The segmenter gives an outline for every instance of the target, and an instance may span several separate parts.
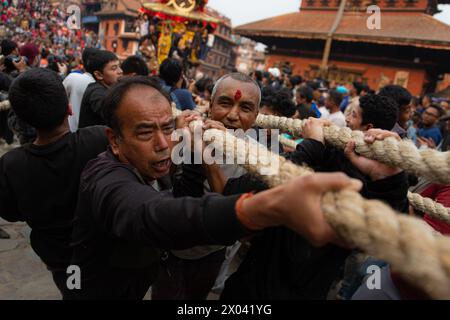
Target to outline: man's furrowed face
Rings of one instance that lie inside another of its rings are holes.
[[[121,129],[121,135],[120,137],[109,131],[109,137],[111,146],[114,154],[118,157],[121,162],[130,164],[136,168],[145,179],[152,180],[157,179],[169,174],[170,168],[172,163],[170,158],[173,145],[171,139],[171,135],[175,127],[175,123],[172,114],[170,103],[164,96],[155,89],[148,86],[141,85],[131,88],[123,98],[121,103],[116,112],[118,117]]]
[[[216,92],[211,105],[211,116],[212,120],[219,121],[223,123],[226,128],[231,129],[242,129],[245,131],[251,128],[256,120],[258,114],[260,91],[253,82],[244,82],[233,79],[230,77],[223,80]]]

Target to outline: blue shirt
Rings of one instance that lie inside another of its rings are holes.
[[[344,113],[349,103],[349,96],[345,96],[342,101],[340,105],[340,110]]]
[[[417,144],[417,131],[415,127],[413,125],[411,120],[408,126],[407,133],[407,137],[413,141],[416,146]]]
[[[177,97],[180,104],[182,110],[188,110],[186,109],[192,110],[196,108],[196,105],[193,99],[192,95],[190,91],[186,89],[176,89],[172,91],[175,96]]]
[[[321,117],[321,113],[318,108],[316,104],[313,102],[312,101],[311,108],[316,114],[318,119],[319,118]]]
[[[177,109],[184,111],[185,110],[192,110],[196,108],[196,105],[193,99],[192,95],[190,91],[186,89],[175,89],[172,87],[167,85],[163,79],[159,78],[159,80],[165,91],[170,95],[172,100],[176,105]]]
[[[442,135],[438,127],[437,126],[433,126],[433,127],[427,129],[425,128],[420,128],[419,131],[419,137],[428,138],[429,138],[433,139],[436,145],[436,146],[440,143],[442,139]]]

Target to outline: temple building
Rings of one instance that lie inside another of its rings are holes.
[[[104,48],[116,53],[121,60],[136,53],[144,37],[150,36],[150,41],[155,49],[155,54],[158,61],[151,70],[155,69],[167,57],[177,57],[183,60],[187,71],[192,71],[192,78],[197,71],[209,76],[216,78],[231,71],[235,66],[236,55],[234,48],[236,44],[232,38],[232,32],[231,21],[216,11],[206,6],[208,0],[178,0],[174,1],[162,0],[85,0],[85,15],[83,19],[83,26],[98,26],[99,37]]]
[[[137,0],[111,0],[109,1],[102,1],[101,6],[101,10],[95,13],[99,23],[99,37],[104,48],[117,54],[120,59],[124,59],[128,56],[135,54],[139,45],[139,36],[135,31],[135,23],[136,19],[139,15],[139,11],[141,7],[141,1]]]
[[[450,26],[435,19],[431,16],[436,13],[438,4],[450,3],[450,0],[371,0],[367,1],[357,0],[303,0],[299,12],[292,13],[246,24],[235,28],[235,33],[252,39],[268,46],[268,53],[266,63],[268,67],[290,63],[295,74],[299,74],[307,78],[321,77],[342,82],[361,80],[376,90],[389,83],[400,84],[416,95],[435,91],[440,81],[447,78],[446,74],[450,73]]]

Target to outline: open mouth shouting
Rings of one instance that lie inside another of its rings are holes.
[[[166,159],[156,162],[152,164],[152,168],[156,171],[155,172],[162,174],[168,172],[170,168],[172,162],[170,158],[166,158]]]

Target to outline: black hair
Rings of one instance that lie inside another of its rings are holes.
[[[208,77],[204,77],[195,82],[195,87],[196,87],[198,92],[204,92],[207,88],[208,86],[213,85],[214,87],[214,83],[213,79],[212,79]]]
[[[318,90],[320,86],[320,83],[316,81],[308,81],[307,84],[313,91],[316,90]]]
[[[48,64],[47,68],[54,71],[55,72],[59,73],[59,70],[58,63],[66,63],[66,57],[62,56],[50,55],[47,58]]]
[[[293,116],[296,112],[296,108],[295,104],[292,99],[292,94],[289,89],[285,88],[278,90],[276,90],[271,87],[264,87],[262,90],[261,106],[267,106],[276,113],[284,117],[288,117],[289,118]]]
[[[294,87],[302,83],[303,81],[302,77],[298,75],[294,76],[292,76],[289,78],[291,83]]]
[[[85,48],[82,54],[82,62],[86,71],[92,74],[92,70],[90,70],[89,65],[89,60],[91,57],[92,56],[100,51],[100,50],[93,48]]]
[[[340,103],[341,105],[343,99],[343,95],[336,90],[335,89],[331,89],[330,91],[329,89],[329,99],[334,102],[336,106],[340,106]]]
[[[362,114],[362,125],[372,124],[374,128],[377,128],[385,130],[391,130],[397,122],[398,114],[398,108],[397,104],[393,99],[389,97],[376,94],[369,94],[360,98],[360,106]]]
[[[0,53],[6,57],[7,56],[11,54],[14,50],[18,48],[17,44],[13,41],[6,39],[4,40],[2,40],[0,44],[1,50],[1,52]]]
[[[62,124],[67,114],[68,106],[69,102],[63,85],[61,79],[57,73],[51,70],[42,68],[34,68],[25,72],[15,79],[11,85],[9,92],[9,99],[13,110],[21,120],[27,123],[38,130],[51,130]]]
[[[121,135],[121,125],[120,121],[117,117],[116,112],[123,98],[129,90],[136,86],[147,86],[153,88],[161,94],[171,104],[171,99],[167,93],[162,87],[160,83],[157,78],[153,77],[139,76],[134,76],[125,79],[119,82],[111,88],[106,96],[103,101],[102,108],[102,116],[106,123],[116,134]]]
[[[358,90],[357,94],[360,95],[362,91],[366,91],[364,92],[369,93],[371,89],[370,88],[367,84],[362,84]]]
[[[137,56],[130,56],[124,60],[121,66],[122,69],[124,74],[127,75],[134,73],[137,75],[145,76],[149,76],[149,71],[148,67],[145,62],[141,57]]]
[[[431,108],[433,108],[437,110],[439,115],[438,117],[440,118],[441,117],[445,114],[445,112],[439,105],[432,103],[431,105],[426,108],[426,109]]]
[[[263,80],[263,73],[261,71],[257,70],[254,74],[257,81],[260,82]]]
[[[411,102],[412,105],[416,107],[418,107],[420,105],[421,101],[421,97],[419,97],[413,96]]]
[[[301,87],[297,89],[297,93],[301,95],[300,96],[306,99],[307,103],[311,103],[313,99],[314,95],[313,89],[311,87],[307,86],[301,86]]]
[[[397,104],[399,111],[403,108],[411,103],[412,97],[412,96],[408,90],[399,85],[387,85],[380,90],[378,94],[382,96],[386,96],[389,97],[394,100]]]
[[[109,51],[105,50],[97,50],[99,51],[94,53],[89,57],[88,62],[88,66],[87,70],[95,77],[94,72],[96,71],[103,72],[104,69],[106,65],[112,61],[117,61],[118,57],[113,53]]]
[[[159,74],[161,78],[162,79],[163,79],[168,86],[175,86],[182,76],[183,68],[181,62],[175,59],[170,58],[166,58],[161,64],[159,70]]]
[[[362,91],[369,92],[370,89],[368,85],[361,82],[355,82],[357,81],[353,82],[353,86],[355,89],[358,96],[362,94],[361,93]]]
[[[214,87],[214,84],[212,83],[207,86],[205,91],[206,91],[211,95],[212,95]]]

